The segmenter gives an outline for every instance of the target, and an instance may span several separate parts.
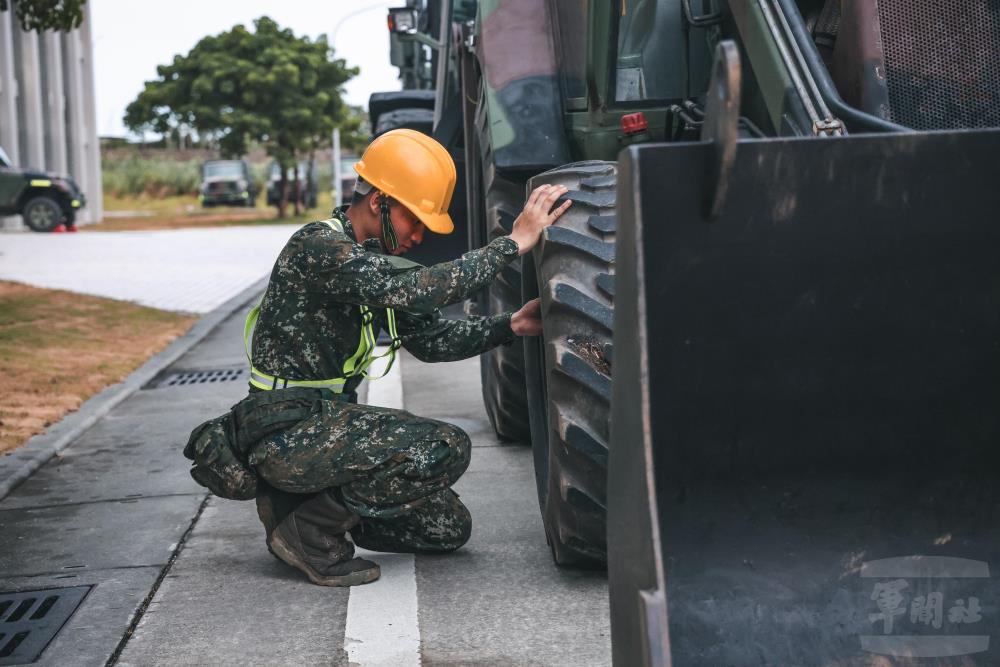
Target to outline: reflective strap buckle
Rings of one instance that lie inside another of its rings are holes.
[[[386,376],[391,369],[394,363],[396,355],[396,347],[390,346],[387,352],[370,358],[366,364],[364,374],[370,380],[375,380]],[[368,372],[368,368],[381,359],[386,359],[385,365],[378,374]]]
[[[330,389],[335,393],[342,393],[346,383],[346,378],[338,378],[326,380],[291,380],[283,378],[279,378],[263,373],[255,368],[251,368],[251,375],[250,384],[260,389],[269,391],[276,389],[281,389],[289,387],[301,387],[324,388]]]

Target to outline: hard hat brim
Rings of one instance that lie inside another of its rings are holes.
[[[414,214],[426,227],[429,231],[439,234],[451,234],[454,230],[454,224],[451,218],[447,213],[438,214],[419,213],[411,210]]]

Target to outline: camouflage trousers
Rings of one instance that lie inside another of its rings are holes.
[[[471,443],[464,431],[450,424],[413,415],[409,412],[338,401],[323,401],[313,415],[289,429],[258,442],[252,450],[250,460],[265,483],[260,486],[258,508],[265,504],[278,522],[301,503],[324,491],[360,517],[360,523],[349,531],[355,544],[369,550],[395,552],[446,552],[459,548],[469,539],[472,516],[451,487],[470,465]]]

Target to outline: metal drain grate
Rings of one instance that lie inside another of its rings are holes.
[[[153,386],[159,388],[175,386],[227,382],[240,380],[248,378],[247,368],[230,368],[228,369],[217,369],[180,372],[169,374]]]
[[[75,611],[90,590],[90,585],[66,588],[60,588],[10,593],[0,593],[0,666],[25,664],[36,661],[44,650]]]

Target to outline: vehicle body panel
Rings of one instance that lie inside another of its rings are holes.
[[[609,566],[615,664],[861,664],[907,641],[885,637],[869,616],[880,612],[864,564],[901,557],[904,564],[938,556],[990,563],[1000,557],[994,514],[1000,509],[997,442],[1000,437],[1000,268],[995,259],[1000,230],[994,222],[1000,198],[990,169],[1000,148],[1000,130],[740,141],[727,202],[718,221],[703,219],[714,150],[709,143],[642,146],[624,152],[620,164],[612,447],[609,468]],[[955,623],[942,630],[908,622],[906,632],[925,637],[956,665],[967,659],[948,652],[966,646],[957,635],[978,633]],[[1000,591],[989,578],[950,587],[995,602]],[[949,584],[911,575],[907,600]],[[974,658],[990,665],[998,660],[995,648]]]
[[[71,220],[76,210],[86,205],[86,198],[75,181],[71,176],[32,168],[22,168],[11,165],[4,161],[0,161],[0,215],[20,215],[24,205],[33,198],[39,196],[48,196],[57,202],[65,215]]]
[[[490,137],[495,163],[498,169],[528,170],[538,172],[571,161],[562,119],[561,86],[548,10],[544,2],[536,0],[481,1],[477,24],[477,53],[482,74]]]

